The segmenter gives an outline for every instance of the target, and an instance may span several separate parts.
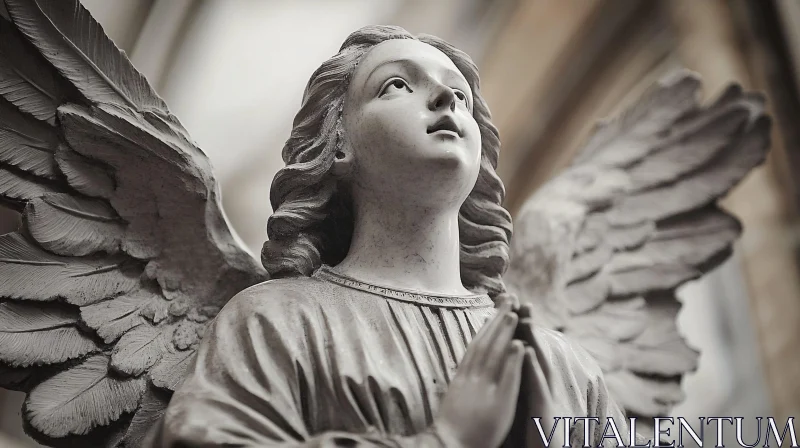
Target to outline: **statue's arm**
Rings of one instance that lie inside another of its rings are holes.
[[[309,330],[289,312],[280,317],[282,305],[270,307],[273,314],[268,317],[252,305],[253,301],[270,301],[269,297],[250,298],[236,296],[217,316],[199,349],[195,368],[174,395],[164,417],[149,436],[145,446],[163,448],[194,446],[322,447],[419,447],[442,448],[456,445],[444,442],[433,428],[419,434],[404,437],[384,434],[334,432],[310,434],[305,417],[311,392],[299,379],[313,368],[307,357],[311,350],[304,347],[308,338],[302,333]]]

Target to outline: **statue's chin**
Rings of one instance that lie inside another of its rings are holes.
[[[448,177],[447,181],[450,183],[454,182],[463,183],[470,183],[470,191],[477,178],[480,165],[478,160],[474,160],[466,154],[463,148],[453,147],[455,148],[447,148],[443,151],[438,152],[431,157],[432,161],[444,176]]]

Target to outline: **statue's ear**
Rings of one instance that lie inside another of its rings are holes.
[[[353,152],[351,147],[346,142],[338,148],[335,154],[334,162],[331,171],[334,176],[338,178],[346,178],[352,170],[353,162]]]

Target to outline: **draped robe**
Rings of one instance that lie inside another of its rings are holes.
[[[468,345],[482,325],[496,312],[487,295],[459,296],[433,296],[372,285],[342,276],[323,266],[311,277],[271,280],[241,292],[226,305],[212,323],[200,347],[194,368],[174,395],[154,437],[156,446],[365,447],[443,447],[443,441],[432,425],[438,407]],[[590,355],[554,331],[536,328],[536,336],[552,371],[551,386],[555,400],[555,416],[593,416],[604,422],[591,430],[589,443],[596,447],[602,440],[605,417],[613,416],[624,433],[624,416],[608,396],[599,367]]]

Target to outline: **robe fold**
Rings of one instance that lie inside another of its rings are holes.
[[[153,439],[157,447],[255,446],[270,447],[442,447],[446,445],[432,424],[439,404],[471,339],[496,310],[488,296],[433,296],[370,285],[335,273],[325,266],[311,277],[271,280],[245,290],[232,299],[215,318],[199,349],[195,366],[173,397]],[[573,345],[558,332],[537,328],[536,335],[553,373],[551,380],[556,402],[555,416],[593,416],[604,422],[592,429],[589,444],[601,444],[605,417],[614,416],[622,431],[627,431],[623,414],[609,398],[598,366],[588,353]]]

